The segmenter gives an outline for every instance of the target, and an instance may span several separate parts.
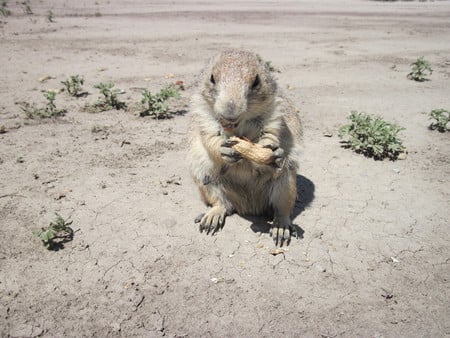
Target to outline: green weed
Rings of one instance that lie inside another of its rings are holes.
[[[274,72],[281,73],[281,71],[273,65],[271,61],[264,61],[262,57],[258,54],[257,53],[257,57],[258,61],[259,61],[264,64],[267,69],[271,72]]]
[[[22,7],[23,5],[23,10],[26,15],[33,15],[33,10],[32,12],[30,1],[28,0],[24,0],[26,1],[21,2]]]
[[[47,100],[47,105],[43,108],[37,108],[34,104],[30,105],[29,103],[25,102],[19,103],[20,107],[25,114],[27,118],[32,119],[37,119],[52,118],[65,115],[66,111],[65,109],[57,109],[55,103],[56,94],[53,90],[44,92],[44,96]]]
[[[446,126],[449,123],[450,119],[450,111],[443,109],[434,109],[436,110],[432,110],[429,114],[429,119],[433,120],[429,127],[432,131],[436,129],[440,132],[445,132],[449,130],[450,130],[450,128]]]
[[[65,87],[65,89],[69,95],[76,97],[77,97],[81,96],[82,92],[82,86],[84,83],[84,79],[78,75],[71,75],[70,78],[65,81],[61,81],[61,82]]]
[[[431,75],[433,71],[429,62],[424,59],[424,57],[419,57],[415,62],[411,63],[412,71],[406,76],[410,79],[415,81],[422,82],[428,80],[426,76],[430,76]]]
[[[339,137],[343,138],[344,146],[350,148],[356,152],[361,153],[368,157],[373,157],[376,159],[390,158],[388,159],[397,159],[400,154],[405,152],[405,149],[397,135],[403,128],[395,124],[387,122],[381,118],[354,111],[352,111],[348,118],[351,123],[343,126],[339,129]]]
[[[11,15],[11,11],[7,8],[7,2],[8,1],[4,0],[1,3],[0,8],[0,12],[3,16],[7,17],[7,16]]]
[[[117,96],[119,94],[119,90],[113,88],[114,84],[110,82],[106,83],[100,83],[94,86],[94,87],[98,89],[103,97],[100,101],[94,104],[93,108],[97,111],[105,111],[113,109],[119,110],[127,108],[126,103],[119,100]]]
[[[91,128],[91,132],[94,134],[98,133],[107,132],[109,128],[108,126],[95,125]]]
[[[50,223],[47,227],[43,227],[39,230],[34,231],[33,234],[41,239],[44,245],[50,250],[55,249],[56,246],[60,246],[65,242],[72,240],[74,232],[70,226],[73,221],[69,222],[65,220],[57,213],[56,214],[55,221]]]
[[[54,21],[54,14],[50,9],[47,13],[47,18],[48,22],[53,23]]]
[[[161,89],[159,93],[153,94],[145,89],[142,93],[143,98],[141,100],[141,104],[145,105],[145,109],[139,113],[141,117],[146,116],[151,116],[156,119],[163,119],[170,118],[171,114],[169,111],[169,104],[168,102],[169,98],[180,98],[179,90],[178,86],[174,85],[169,85],[162,89]]]
[[[266,60],[265,65],[270,72],[282,73],[281,72],[281,70],[277,68],[273,65],[271,61],[267,61]]]

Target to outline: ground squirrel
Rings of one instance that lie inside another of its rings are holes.
[[[298,150],[301,138],[301,125],[298,113],[280,94],[267,64],[257,55],[248,51],[230,50],[221,53],[211,60],[201,76],[198,91],[192,98],[191,105],[192,118],[189,130],[190,136],[189,164],[191,173],[203,200],[210,208],[195,219],[200,225],[200,231],[213,234],[223,227],[226,217],[235,212],[241,215],[273,215],[273,224],[270,233],[276,245],[288,244],[291,236],[292,224],[290,216],[294,206],[297,194],[296,174],[298,166]],[[228,139],[232,136],[243,137],[272,150],[273,163],[269,164],[258,164],[245,158],[232,147],[234,143]]]

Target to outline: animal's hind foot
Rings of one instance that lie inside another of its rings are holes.
[[[200,223],[199,226],[200,233],[204,231],[208,234],[210,233],[213,235],[218,231],[224,227],[225,220],[227,213],[225,208],[220,206],[214,206],[205,213],[198,215],[195,220],[195,223]]]
[[[282,247],[284,245],[289,245],[291,238],[291,233],[293,229],[291,221],[289,218],[282,218],[274,217],[273,224],[270,231],[270,234],[276,246]]]

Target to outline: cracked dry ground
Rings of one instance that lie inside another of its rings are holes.
[[[80,2],[77,8],[45,0],[35,5],[33,19],[17,14],[2,20],[0,63],[9,66],[2,70],[0,123],[7,131],[0,138],[0,336],[64,336],[275,337],[279,336],[348,337],[450,336],[449,283],[449,135],[427,131],[427,110],[448,106],[450,50],[448,43],[450,6],[445,3],[381,3],[353,1],[310,9],[315,2],[279,3],[276,12],[269,4],[257,6],[250,1],[238,12],[232,2],[214,4],[174,2],[170,6],[129,0],[127,9],[100,1],[96,5]],[[194,89],[194,79],[206,59],[223,48],[235,46],[255,50],[279,68],[278,81],[300,109],[305,126],[304,147],[298,181],[300,199],[294,214],[299,236],[282,255],[269,255],[273,246],[265,219],[230,216],[223,230],[212,238],[200,233],[192,221],[203,208],[184,161],[187,147],[188,100]],[[405,161],[372,161],[340,147],[336,131],[352,108],[378,114],[407,128],[401,133],[409,152]],[[131,104],[140,100],[140,88],[160,89],[170,72],[188,85],[176,107],[187,113],[162,122],[138,117],[133,109],[92,114],[81,111],[84,103],[96,101],[95,83],[110,80],[127,92],[119,97]],[[91,95],[76,100],[60,93],[55,103],[69,111],[66,116],[53,121],[26,121],[14,101],[43,102],[40,90],[55,88],[75,70],[86,78],[85,88]],[[53,220],[55,211],[74,222],[75,238],[59,251],[47,251],[31,232]],[[432,81],[421,83],[406,80],[410,62],[425,54],[433,65]],[[54,8],[56,23],[45,22],[47,8]],[[43,84],[37,80],[46,74],[53,77]],[[223,33],[223,23],[233,24]],[[103,16],[90,15],[98,10]]]

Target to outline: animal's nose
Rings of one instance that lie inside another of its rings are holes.
[[[236,110],[236,106],[234,102],[232,101],[234,100],[230,100],[227,104],[227,114],[232,116],[234,115]]]
[[[238,120],[239,116],[239,113],[238,108],[236,104],[233,100],[229,100],[231,101],[228,101],[226,106],[225,113],[223,117],[225,119],[230,122],[234,122]]]

